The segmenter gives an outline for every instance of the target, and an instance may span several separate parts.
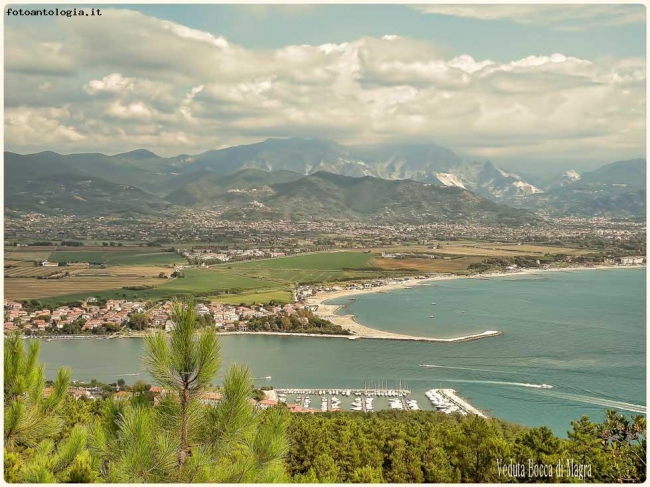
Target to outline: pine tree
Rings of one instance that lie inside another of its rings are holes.
[[[71,373],[69,369],[59,369],[56,379],[48,396],[44,397],[45,376],[44,371],[44,364],[37,362],[41,343],[37,341],[30,342],[27,350],[17,334],[5,339],[4,350],[4,409],[5,479],[11,482],[89,482],[95,479],[86,447],[88,433],[83,425],[77,425],[61,441],[57,438],[64,425],[60,410],[68,390]]]
[[[5,340],[4,353],[4,445],[11,450],[17,447],[33,447],[43,440],[57,434],[62,425],[62,419],[54,414],[62,402],[68,389],[71,373],[69,369],[60,368],[48,398],[44,398],[45,379],[44,364],[38,363],[40,341],[30,341],[27,352],[18,335],[13,335]]]
[[[202,397],[217,374],[221,362],[219,342],[213,327],[199,327],[193,299],[174,302],[173,320],[176,325],[168,337],[159,330],[146,338],[144,362],[154,382],[166,390],[164,397],[153,407],[135,400],[133,405],[110,404],[104,421],[94,426],[91,433],[93,452],[102,460],[101,475],[104,480],[112,482],[167,482],[202,483],[277,482],[286,480],[283,459],[287,451],[286,431],[289,413],[279,408],[259,412],[252,402],[253,384],[251,371],[246,366],[232,365],[224,376],[222,400],[216,406],[202,403]]]

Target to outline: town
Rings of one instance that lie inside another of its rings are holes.
[[[264,221],[254,222],[221,220],[218,212],[208,209],[182,209],[171,212],[164,219],[145,216],[135,219],[108,217],[83,218],[72,215],[46,215],[38,213],[6,213],[5,218],[5,245],[24,245],[30,241],[48,242],[53,240],[98,240],[109,246],[136,244],[160,247],[174,243],[217,243],[228,248],[245,250],[266,248],[271,252],[286,253],[296,250],[310,251],[410,244],[426,244],[434,241],[471,239],[506,242],[529,242],[553,244],[574,242],[645,243],[646,221],[611,219],[601,217],[585,218],[572,217],[547,219],[546,223],[514,227],[473,223],[397,224],[371,223],[347,220],[329,221]],[[214,258],[223,261],[225,255]]]
[[[90,297],[78,306],[59,306],[51,309],[43,307],[34,308],[19,302],[4,300],[5,317],[4,332],[21,332],[26,336],[46,336],[50,339],[85,334],[92,336],[140,336],[136,332],[148,329],[158,329],[169,331],[174,327],[173,316],[173,301],[165,301],[157,303],[111,299],[100,302],[94,297]],[[201,325],[213,327],[222,332],[246,332],[250,331],[327,334],[339,334],[343,335],[348,333],[339,326],[315,316],[310,306],[299,302],[294,304],[276,305],[238,306],[225,305],[217,303],[199,303],[195,304],[197,319]]]

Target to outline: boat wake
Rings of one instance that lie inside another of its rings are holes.
[[[571,400],[584,403],[602,406],[614,409],[619,409],[639,413],[646,414],[646,407],[641,405],[633,404],[619,401],[596,397],[587,396],[575,394],[553,391],[548,393],[548,395],[562,399]]]
[[[142,374],[139,373],[132,373],[128,374],[121,374],[124,376],[138,376]]]
[[[553,386],[546,384],[539,384],[523,383],[515,382],[499,381],[479,380],[449,379],[445,379],[441,381],[448,382],[475,383],[502,385],[521,387],[541,389],[551,389]]]

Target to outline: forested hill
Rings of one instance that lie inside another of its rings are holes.
[[[289,428],[291,450],[287,458],[287,468],[293,482],[326,483],[440,483],[581,482],[591,483],[644,482],[646,477],[645,417],[640,416],[633,422],[611,411],[603,423],[594,423],[585,416],[567,426],[568,438],[559,438],[547,427],[529,428],[495,419],[484,419],[477,416],[466,417],[429,411],[380,411],[372,414],[341,412],[293,415]],[[523,470],[503,468],[511,463],[523,466]],[[562,472],[555,468],[542,470],[542,466],[555,466],[562,465]],[[538,473],[551,472],[552,477],[546,478]]]

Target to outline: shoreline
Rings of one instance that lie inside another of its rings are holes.
[[[531,275],[549,272],[564,272],[592,270],[635,269],[645,268],[645,265],[616,266],[604,266],[578,266],[543,269],[528,269],[512,272],[498,272],[470,275],[442,274],[422,279],[412,278],[399,282],[362,289],[349,289],[316,295],[307,299],[306,304],[318,308],[314,312],[319,318],[328,320],[352,333],[352,335],[295,333],[260,331],[246,331],[218,332],[216,336],[249,335],[282,336],[290,336],[308,338],[333,338],[353,340],[367,339],[443,343],[457,343],[501,336],[503,332],[496,330],[487,330],[480,333],[448,338],[441,338],[403,334],[376,329],[359,323],[352,314],[337,315],[336,312],[344,305],[325,304],[329,301],[365,294],[383,293],[425,285],[431,282],[458,279],[479,279],[484,280],[492,278]],[[73,335],[69,336],[53,335],[47,335],[30,337],[22,335],[21,339],[37,339],[52,341],[97,339],[101,340],[131,338],[142,338],[147,335],[147,331],[137,331],[127,335]]]
[[[450,338],[423,337],[379,330],[359,323],[353,315],[348,313],[343,315],[335,314],[344,305],[328,304],[332,300],[352,297],[365,294],[383,293],[425,285],[438,281],[461,279],[479,279],[484,280],[492,278],[531,275],[550,272],[564,272],[590,270],[635,269],[644,268],[647,265],[632,265],[628,266],[608,265],[600,266],[578,266],[541,269],[528,269],[512,272],[495,272],[484,274],[467,275],[447,274],[442,274],[422,279],[412,278],[404,281],[362,289],[349,289],[319,294],[307,299],[306,304],[318,307],[314,312],[319,318],[328,320],[351,332],[360,338],[427,341],[449,343],[461,342],[503,335],[501,331],[491,330],[476,334]]]

